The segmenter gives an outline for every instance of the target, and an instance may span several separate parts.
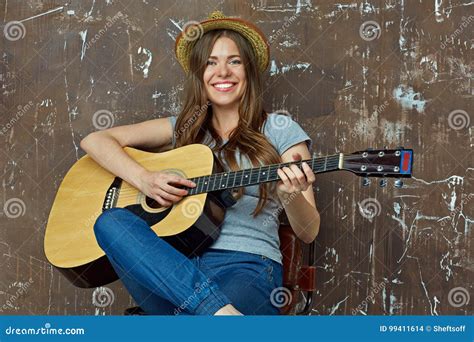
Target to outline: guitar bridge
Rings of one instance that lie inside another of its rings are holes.
[[[118,200],[119,195],[122,182],[122,179],[118,177],[115,177],[114,180],[111,185],[108,189],[106,193],[102,207],[102,211],[115,207]]]

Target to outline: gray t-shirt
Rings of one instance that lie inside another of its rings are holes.
[[[262,255],[282,264],[278,231],[279,226],[278,215],[281,211],[281,203],[278,197],[269,197],[262,211],[255,218],[251,215],[257,205],[259,198],[259,185],[245,187],[243,195],[234,206],[227,208],[220,235],[210,248],[240,251]],[[292,120],[291,117],[283,114],[271,113],[263,126],[263,132],[271,144],[276,148],[277,152],[281,155],[290,147],[302,141],[306,142],[311,153],[312,140],[296,121]],[[242,157],[237,150],[236,159],[241,169],[251,168],[253,167],[248,157]],[[212,148],[215,146],[215,141],[208,131],[204,143]],[[176,121],[176,116],[169,117],[174,132]],[[173,133],[172,147],[175,148],[175,138]],[[223,166],[230,170],[222,157]]]

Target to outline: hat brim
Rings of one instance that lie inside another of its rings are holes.
[[[254,25],[248,22],[238,18],[220,18],[206,20],[199,23],[195,23],[194,31],[192,36],[187,35],[187,30],[186,26],[176,39],[175,46],[175,54],[180,64],[186,73],[188,73],[190,69],[189,60],[192,49],[199,38],[208,31],[219,29],[227,29],[235,31],[239,33],[250,42],[256,56],[258,67],[261,72],[264,72],[268,66],[269,62],[269,45],[263,33]]]

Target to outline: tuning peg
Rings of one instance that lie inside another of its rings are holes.
[[[362,186],[369,186],[371,182],[369,178],[367,177],[363,177],[362,180]]]
[[[381,179],[379,184],[381,188],[382,187],[386,187],[387,183],[387,181],[384,177],[383,179]]]
[[[404,183],[403,182],[401,179],[397,179],[396,181],[395,179],[394,186],[398,188],[402,188]]]

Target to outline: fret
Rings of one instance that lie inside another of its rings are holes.
[[[197,179],[189,179],[194,182],[195,182],[197,186],[193,188],[189,188],[188,193],[188,195],[194,195],[197,190],[198,186],[199,186],[199,182],[197,181],[195,180]]]
[[[327,158],[328,158],[326,155],[325,160],[324,167],[324,171],[328,170],[327,169]]]
[[[201,182],[200,188],[198,192],[201,193],[201,192],[205,192],[204,188],[205,184],[205,176],[201,176],[203,177],[200,177],[201,181],[200,184]]]
[[[220,187],[219,177],[223,177],[222,176],[220,173],[216,173],[215,177],[214,178],[214,183],[212,187],[213,192],[214,191],[219,189]]]
[[[228,186],[228,181],[229,179],[228,175],[229,175],[226,171],[223,175],[225,181],[225,185],[222,181],[221,183],[221,187],[220,187],[221,189],[229,187]]]
[[[233,176],[234,176],[232,186],[233,189],[235,186],[235,182],[237,178],[237,172],[232,172]]]
[[[217,175],[216,173],[216,180],[214,184],[214,190],[217,190],[221,188],[220,184],[221,184],[222,177],[222,173],[218,173]]]
[[[259,167],[258,173],[257,184],[261,183],[260,182],[261,172],[261,167]]]
[[[218,187],[219,186],[216,186],[218,175],[219,174],[213,174],[214,178],[213,176],[213,179],[211,187],[211,191],[215,191]]]
[[[266,168],[266,172],[265,170],[262,174],[263,176],[267,176],[266,177],[265,181],[268,181],[269,179],[270,174],[269,170],[270,172],[270,168],[268,165]]]
[[[280,179],[277,172],[279,164],[277,164],[276,167],[270,167],[269,176],[268,175],[268,180],[272,181]]]
[[[242,170],[238,171],[241,173],[240,182],[239,181],[239,186],[242,186],[243,184],[244,171]]]
[[[210,182],[211,184],[211,179],[212,175],[207,176],[205,177],[207,178],[205,182],[206,190],[205,192],[209,192]]]
[[[200,193],[200,192],[202,189],[203,184],[203,180],[202,178],[204,177],[198,177],[197,184],[197,186],[193,189],[196,189],[196,193]]]
[[[214,186],[216,177],[215,174],[211,174],[209,177],[209,191],[213,191],[214,190]]]
[[[215,180],[213,189],[215,190],[219,190],[220,188],[221,181],[222,177],[222,173],[217,173],[216,176],[216,180]]]
[[[249,177],[249,175],[245,173],[247,172],[245,171],[249,171],[250,170],[250,175],[251,173],[251,169],[247,169],[248,170],[243,170],[243,180],[244,178],[247,182],[246,185],[248,185]],[[243,187],[243,184],[242,185]]]

